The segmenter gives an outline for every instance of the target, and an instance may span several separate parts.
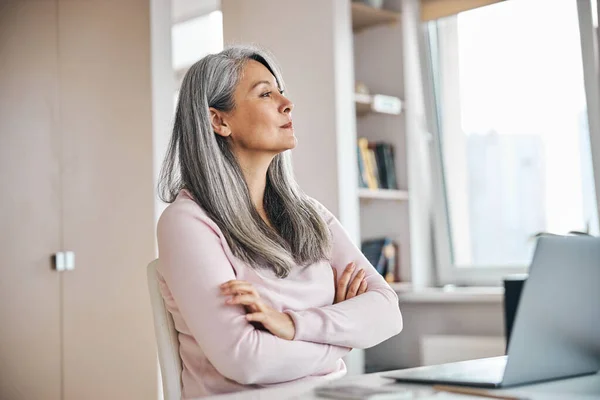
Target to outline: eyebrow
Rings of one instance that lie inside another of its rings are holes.
[[[269,81],[263,80],[255,83],[253,85],[250,89],[250,91],[251,91],[261,84],[266,84],[270,86],[272,86],[271,82]]]

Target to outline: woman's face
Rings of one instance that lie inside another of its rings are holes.
[[[234,153],[254,154],[259,153],[272,156],[296,146],[291,112],[294,104],[280,92],[275,77],[263,64],[250,59],[243,68],[242,75],[234,93],[235,107],[231,112],[225,113],[211,109],[211,122],[216,133],[230,138]]]

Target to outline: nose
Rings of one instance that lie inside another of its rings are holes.
[[[280,112],[287,114],[291,113],[292,109],[294,108],[294,104],[287,98],[283,96],[282,97],[283,101],[280,107]]]

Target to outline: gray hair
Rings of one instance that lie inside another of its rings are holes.
[[[185,75],[181,86],[172,135],[161,171],[159,182],[159,196],[165,202],[172,203],[181,189],[188,190],[195,201],[220,228],[234,255],[255,268],[265,268],[273,270],[278,277],[285,278],[295,265],[306,266],[328,258],[331,250],[332,239],[327,225],[312,200],[301,191],[293,176],[289,150],[275,156],[268,169],[263,206],[275,230],[271,229],[262,219],[253,204],[241,168],[229,146],[229,140],[213,132],[209,116],[209,106],[227,113],[234,108],[234,92],[246,62],[253,60],[260,62],[275,76],[279,89],[283,91],[284,85],[278,65],[267,51],[254,46],[234,45],[217,54],[210,54],[195,63]]]

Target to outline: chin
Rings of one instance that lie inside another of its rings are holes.
[[[294,136],[293,136],[291,141],[290,146],[287,150],[290,150],[296,147],[297,145],[297,138]]]
[[[282,151],[290,150],[295,148],[297,144],[297,138],[294,136],[293,136],[289,138],[286,138],[285,142],[281,145],[279,152],[284,152]]]
[[[271,142],[271,147],[270,145],[268,149],[264,148],[266,149],[262,150],[275,155],[285,152],[285,151],[294,149],[297,145],[297,138],[294,136],[290,136],[283,139],[280,138],[279,137],[275,143]]]

